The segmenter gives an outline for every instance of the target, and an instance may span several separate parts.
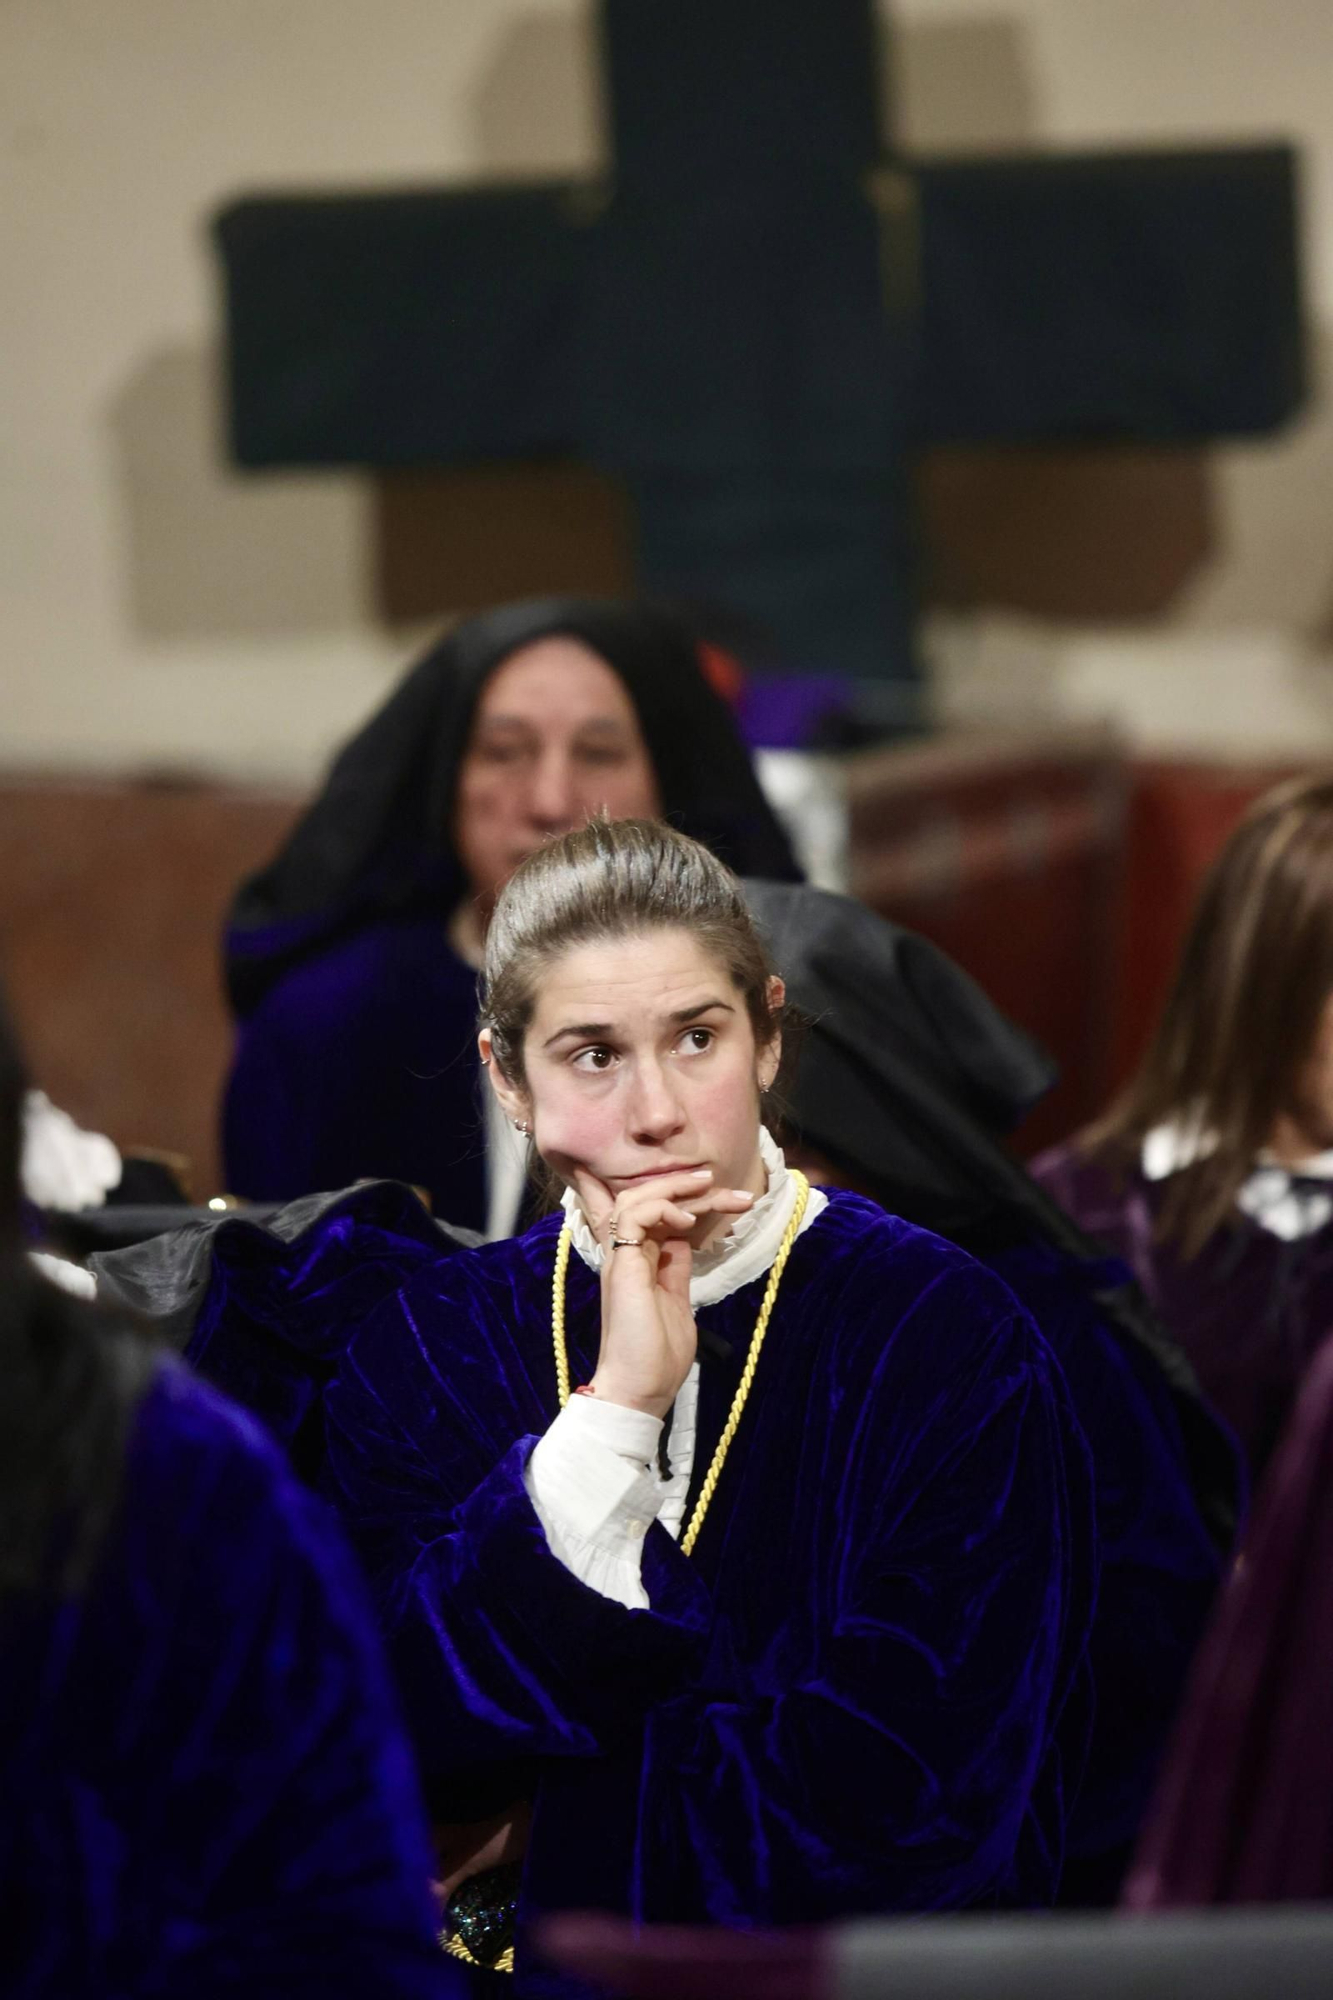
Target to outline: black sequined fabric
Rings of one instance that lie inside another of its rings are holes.
[[[492,1967],[513,1942],[520,1873],[516,1866],[503,1866],[480,1872],[460,1885],[447,1904],[448,1930],[465,1944],[472,1957],[484,1966]]]

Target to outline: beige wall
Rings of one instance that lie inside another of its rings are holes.
[[[217,203],[243,188],[387,183],[594,163],[600,146],[587,9],[561,0],[0,0],[0,763],[53,767],[198,769],[238,776],[302,779],[386,684],[414,636],[377,629],[368,603],[368,494],[354,476],[240,479],[219,460],[212,340],[218,302],[204,222]],[[902,131],[913,145],[1068,144],[1293,136],[1306,147],[1311,304],[1322,351],[1333,342],[1333,4],[1328,0],[1010,0],[1001,8],[900,0],[896,76]],[[1117,714],[1146,741],[1249,751],[1333,744],[1333,420],[1317,412],[1284,441],[1216,455],[1224,546],[1168,622],[1142,630],[1068,633],[997,618],[933,619],[930,638],[946,713]]]
[[[221,200],[248,187],[394,184],[526,166],[576,166],[597,156],[587,24],[574,6],[533,12],[519,0],[2,0],[0,37],[0,764],[199,767],[242,775],[301,777],[385,685],[409,641],[374,629],[367,600],[368,494],[356,476],[241,478],[221,466],[212,345],[218,303],[205,219]],[[552,110],[532,87],[535,75],[550,79]]]
[[[1220,546],[1168,619],[1143,629],[1056,631],[1013,618],[934,618],[929,635],[947,714],[1115,716],[1146,745],[1229,754],[1333,755],[1333,416],[1317,394],[1316,407],[1282,440],[1217,450],[1212,459]],[[970,131],[989,143],[1099,145],[1294,139],[1303,149],[1307,292],[1317,376],[1325,376],[1333,349],[1333,6],[1324,0],[1016,0],[996,10],[932,0],[904,0],[898,15],[906,26],[900,86],[906,138],[919,146],[967,144]],[[962,68],[973,78],[969,95],[952,87]]]

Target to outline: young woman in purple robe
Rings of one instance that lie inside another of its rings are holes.
[[[656,823],[594,821],[525,861],[500,896],[487,936],[481,1053],[499,1100],[564,1191],[559,1212],[514,1241],[459,1251],[417,1274],[353,1333],[326,1400],[328,1487],[356,1536],[373,1583],[436,1825],[452,1950],[505,1968],[516,1948],[518,1991],[546,1991],[547,1978],[524,1943],[526,1919],[557,1907],[603,1908],[657,1921],[795,1925],[852,1913],[1045,1903],[1054,1896],[1089,1721],[1084,1653],[1098,1567],[1087,1451],[1053,1355],[1006,1287],[959,1249],[849,1193],[816,1189],[786,1166],[761,1119],[781,1058],[783,996],[734,878],[701,846]]]
[[[425,1819],[360,1582],[318,1509],[253,1422],[159,1353],[134,1327],[54,1288],[23,1252],[17,1167],[22,1079],[13,1039],[0,1018],[0,1912],[0,1990],[8,2000],[128,2000],[147,1995],[252,1996],[252,2000],[418,2000],[457,1993],[437,1950]]]
[[[786,838],[760,790],[725,701],[705,677],[693,637],[667,613],[642,607],[557,598],[508,606],[466,622],[426,655],[337,757],[324,787],[272,862],[238,891],[226,939],[228,985],[240,1028],[223,1110],[226,1185],[248,1199],[282,1201],[376,1176],[424,1187],[438,1215],[496,1238],[511,1233],[524,1192],[523,1159],[482,1087],[475,1049],[477,977],[489,914],[502,883],[524,855],[600,810],[614,817],[659,814],[711,847],[737,870],[782,880],[799,876]]]
[[[1263,1468],[1288,1417],[1309,1357],[1333,1327],[1333,779],[1286,784],[1257,803],[1227,844],[1203,887],[1170,997],[1144,1063],[1122,1097],[1093,1128],[1035,1162],[1034,1175],[1078,1222],[1123,1257],[1188,1355],[1208,1396],[1241,1440],[1255,1475]]]

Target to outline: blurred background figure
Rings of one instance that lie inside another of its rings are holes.
[[[491,904],[514,867],[544,841],[603,810],[615,818],[661,814],[741,871],[790,880],[799,873],[786,837],[759,787],[725,702],[705,676],[689,631],[667,614],[650,608],[567,599],[512,605],[469,621],[424,657],[337,759],[323,789],[269,866],[240,888],[227,934],[227,981],[241,1024],[224,1113],[225,1178],[235,1194],[278,1201],[375,1175],[420,1185],[444,1219],[500,1237],[513,1228],[524,1191],[525,1151],[482,1095],[476,1054],[477,974]]]
[[[1106,1115],[1071,1142],[1040,1157],[1033,1172],[1070,1215],[1124,1258],[1188,1354],[1210,1398],[1244,1443],[1254,1473],[1263,1468],[1290,1410],[1308,1359],[1333,1327],[1333,779],[1325,776],[1280,787],[1259,801],[1227,844],[1203,887],[1169,998],[1142,1067]]]
[[[1200,1652],[1173,1749],[1127,1888],[1126,1903],[1137,1910],[1229,1903],[1328,1901],[1333,1895],[1333,1594],[1328,1587],[1333,1556],[1333,1343],[1326,1341],[1313,1362],[1263,1484],[1240,1563]]]
[[[429,1853],[412,1771],[355,1576],[329,1525],[249,1419],[166,1359],[141,1332],[50,1285],[23,1255],[18,1165],[25,1082],[8,1021],[0,1012],[0,1907],[0,1988],[9,2000],[102,2000],[107,1994],[233,1994],[429,1996],[456,1991],[433,1943]]]
[[[1187,1672],[1237,1527],[1242,1480],[1235,1447],[1204,1401],[1188,1364],[1122,1265],[1071,1223],[1007,1150],[1003,1139],[1053,1081],[1050,1062],[939,950],[849,901],[811,888],[748,883],[746,896],[767,935],[803,1027],[780,1109],[786,1156],[819,1182],[853,1187],[898,1216],[949,1237],[1004,1279],[1059,1355],[1093,1459],[1103,1568],[1089,1654],[1097,1694],[1088,1763],[1068,1828],[1062,1902],[1091,1905],[1113,1901],[1152,1787]]]

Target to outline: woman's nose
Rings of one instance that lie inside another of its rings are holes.
[[[578,819],[578,802],[573,770],[570,759],[560,751],[550,750],[540,758],[534,771],[529,797],[529,809],[532,819],[547,831],[559,833],[571,829]]]
[[[659,1063],[639,1065],[635,1070],[629,1107],[630,1130],[637,1139],[657,1142],[678,1132],[684,1123],[682,1108],[669,1076]]]

